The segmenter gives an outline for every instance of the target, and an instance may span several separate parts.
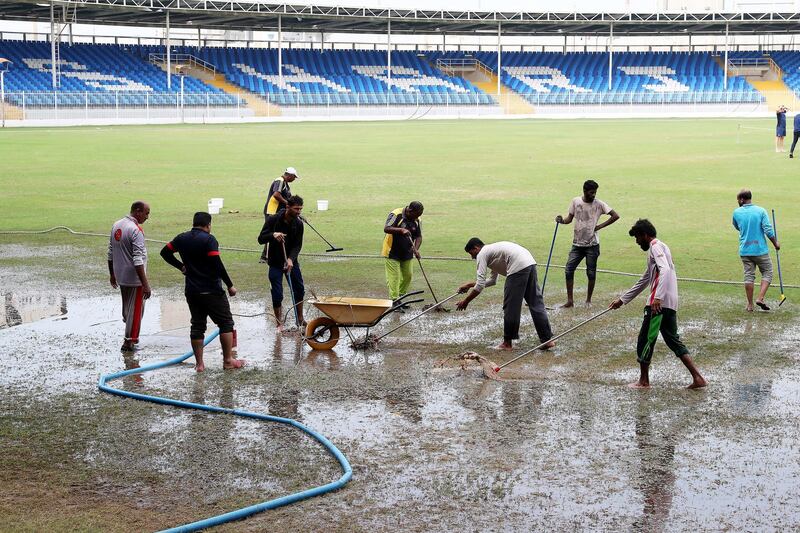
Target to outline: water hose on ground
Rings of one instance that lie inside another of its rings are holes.
[[[66,226],[57,226],[44,230],[0,230],[0,235],[38,235],[50,233],[57,230],[65,231],[73,235],[99,237],[108,238],[108,234],[101,233],[76,231]],[[677,277],[678,281],[712,284],[742,286],[744,281],[717,280],[698,278]],[[386,259],[382,256],[374,254],[337,254],[335,259]],[[425,256],[425,260],[472,262],[471,258],[444,256]],[[604,269],[596,269],[598,273],[640,278],[641,273],[633,273]],[[220,246],[220,250],[253,253],[261,253],[263,249],[258,249]],[[300,253],[304,257],[324,257],[330,259],[332,255],[323,253]],[[146,238],[145,241],[165,244],[169,241]],[[799,289],[800,285],[794,284],[784,284],[784,288]],[[565,265],[550,264],[552,268],[564,269]],[[585,267],[578,267],[578,270],[585,270]]]
[[[280,423],[292,426],[311,436],[323,446],[338,462],[344,472],[338,480],[316,487],[194,522],[165,530],[168,533],[197,531],[232,521],[239,520],[270,509],[274,509],[336,490],[348,483],[352,476],[352,469],[346,457],[323,435],[293,419],[279,417],[246,411],[196,403],[127,391],[109,386],[108,382],[133,374],[138,374],[178,364],[193,356],[193,352],[189,351],[183,355],[173,359],[133,369],[102,375],[99,380],[98,387],[103,392],[124,397],[171,406],[237,416],[253,419]],[[204,339],[204,346],[207,345],[219,335],[219,329]]]

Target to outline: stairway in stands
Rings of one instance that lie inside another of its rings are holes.
[[[171,54],[171,66],[174,72],[179,72],[200,80],[230,95],[239,97],[246,102],[248,108],[257,116],[281,116],[281,108],[273,104],[242,87],[233,84],[227,81],[225,75],[217,70],[214,66],[199,58],[188,54]],[[166,72],[166,58],[164,54],[150,54],[150,61]]]
[[[500,95],[497,94],[498,84],[497,75],[488,67],[476,59],[466,58],[462,59],[438,59],[434,65],[439,70],[450,76],[459,76],[469,81],[477,88],[499,100],[499,104],[504,109],[506,114],[531,114],[535,113],[535,108],[519,95],[504,85],[500,83]]]

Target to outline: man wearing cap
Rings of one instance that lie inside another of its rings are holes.
[[[412,261],[414,257],[420,258],[419,251],[422,240],[421,224],[419,220],[424,208],[421,202],[413,201],[406,207],[396,209],[390,212],[384,226],[385,235],[382,250],[382,255],[385,259],[385,270],[390,299],[396,300],[407,292],[412,279]]]
[[[268,198],[263,211],[266,221],[268,216],[276,214],[281,209],[287,207],[288,201],[292,195],[289,185],[296,179],[300,179],[295,167],[287,167],[282,176],[274,180],[271,185],[269,191]],[[267,263],[267,252],[268,244],[264,246],[260,261],[262,263]]]
[[[131,205],[130,214],[114,223],[110,234],[107,257],[111,286],[115,289],[119,287],[122,298],[122,315],[125,326],[125,335],[121,350],[125,352],[134,350],[134,345],[138,343],[142,316],[144,311],[144,301],[150,297],[151,291],[146,273],[147,253],[142,225],[149,218],[150,206],[142,201],[136,201]]]

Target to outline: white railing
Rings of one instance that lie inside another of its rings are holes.
[[[170,61],[173,66],[181,64],[188,64],[194,67],[210,71],[212,74],[216,74],[216,67],[212,64],[200,58],[193,55],[181,53],[171,53],[169,56]],[[167,63],[167,54],[150,53],[148,57],[149,62],[160,66]]]
[[[456,69],[471,68],[480,72],[487,76],[491,77],[493,73],[492,69],[477,59],[473,58],[439,58],[436,62],[436,68],[443,72],[450,73],[455,73]]]
[[[84,122],[169,121],[232,120],[286,117],[301,118],[400,117],[413,119],[440,116],[463,117],[522,113],[545,116],[559,114],[648,114],[654,116],[679,113],[760,114],[765,115],[769,112],[764,94],[751,92],[619,93],[537,93],[506,95],[491,95],[483,93],[274,93],[242,96],[222,93],[137,93],[120,91],[103,93],[35,92],[6,92],[0,111],[4,122],[14,121],[34,124],[39,121],[80,123]],[[796,96],[781,93],[781,101],[793,110],[800,111],[800,102]],[[530,107],[520,108],[519,98],[524,99]]]

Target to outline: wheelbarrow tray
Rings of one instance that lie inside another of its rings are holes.
[[[354,326],[371,325],[377,322],[393,305],[392,299],[380,299],[349,297],[321,297],[309,302],[341,326]]]

